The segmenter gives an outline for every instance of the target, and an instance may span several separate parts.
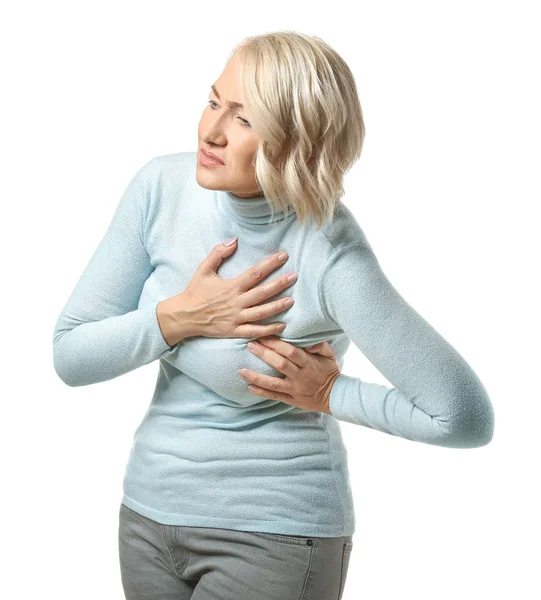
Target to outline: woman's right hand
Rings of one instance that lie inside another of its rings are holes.
[[[217,272],[223,260],[232,254],[237,249],[238,239],[230,247],[224,243],[216,245],[211,252],[200,264],[194,276],[184,292],[159,303],[158,316],[163,335],[169,345],[173,346],[185,337],[200,336],[215,338],[230,337],[254,338],[273,335],[283,330],[286,324],[278,322],[267,324],[253,324],[258,321],[282,312],[292,306],[286,304],[288,297],[261,304],[263,300],[275,295],[296,281],[297,275],[293,272],[294,278],[291,282],[287,277],[293,273],[287,273],[264,284],[256,286],[265,277],[288,260],[288,254],[282,260],[277,253],[257,263],[251,268],[232,279],[222,279]]]

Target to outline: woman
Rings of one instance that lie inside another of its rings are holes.
[[[136,432],[125,476],[119,523],[119,550],[123,588],[127,599],[227,599],[334,600],[342,596],[352,547],[355,521],[346,454],[338,421],[346,421],[414,441],[456,448],[475,448],[491,442],[495,415],[483,385],[458,352],[402,298],[386,277],[362,229],[341,201],[343,175],[360,156],[364,135],[362,112],[351,72],[342,59],[321,39],[287,31],[248,38],[235,48],[218,80],[213,85],[198,130],[198,150],[154,157],[136,173],[120,201],[109,228],[58,319],[54,335],[55,372],[71,387],[109,380],[159,359],[159,374],[151,405]],[[371,384],[340,372],[351,339],[395,387]]]

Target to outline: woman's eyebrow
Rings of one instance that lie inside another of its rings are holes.
[[[228,105],[233,108],[244,108],[244,105],[241,103],[233,101],[228,101]],[[220,95],[218,91],[215,86],[216,85],[211,85],[211,88],[215,94],[218,98],[219,99],[221,99]]]

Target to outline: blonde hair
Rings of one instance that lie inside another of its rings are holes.
[[[279,31],[245,38],[234,48],[227,60],[238,57],[239,73],[245,97],[245,110],[252,125],[260,136],[261,141],[253,163],[258,184],[274,210],[295,211],[301,224],[305,224],[313,217],[319,228],[333,216],[336,204],[344,194],[343,181],[344,176],[361,154],[365,133],[363,115],[352,72],[344,60],[326,43],[318,37],[291,31]]]

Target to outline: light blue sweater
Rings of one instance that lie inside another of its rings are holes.
[[[472,448],[486,445],[493,437],[494,415],[492,404],[480,380],[458,352],[403,299],[385,276],[366,236],[347,207],[339,201],[333,219],[318,232],[315,224],[301,228],[295,212],[270,223],[270,206],[265,198],[241,199],[228,192],[207,190],[195,181],[197,152],[183,152],[154,157],[136,173],[119,202],[110,225],[61,312],[54,331],[54,367],[61,380],[71,387],[105,382],[159,359],[159,370],[154,395],[135,435],[124,479],[122,502],[134,511],[164,524],[207,527],[321,537],[353,535],[355,528],[354,505],[349,481],[347,453],[341,436],[340,419],[417,442],[453,448]],[[238,235],[238,249],[220,265],[218,275],[231,279],[278,250],[287,250],[290,260],[270,274],[268,280],[290,271],[298,272],[298,281],[271,299],[292,295],[296,303],[290,308],[259,323],[283,321],[288,325],[278,336],[302,348],[327,339],[335,350],[340,368],[351,340],[395,387],[387,387],[341,373],[331,389],[329,414],[303,410],[291,405],[252,394],[237,370],[243,367],[272,376],[283,376],[247,349],[248,338],[186,338],[171,348],[164,340],[155,314],[158,302],[184,291],[199,265],[215,245]]]

